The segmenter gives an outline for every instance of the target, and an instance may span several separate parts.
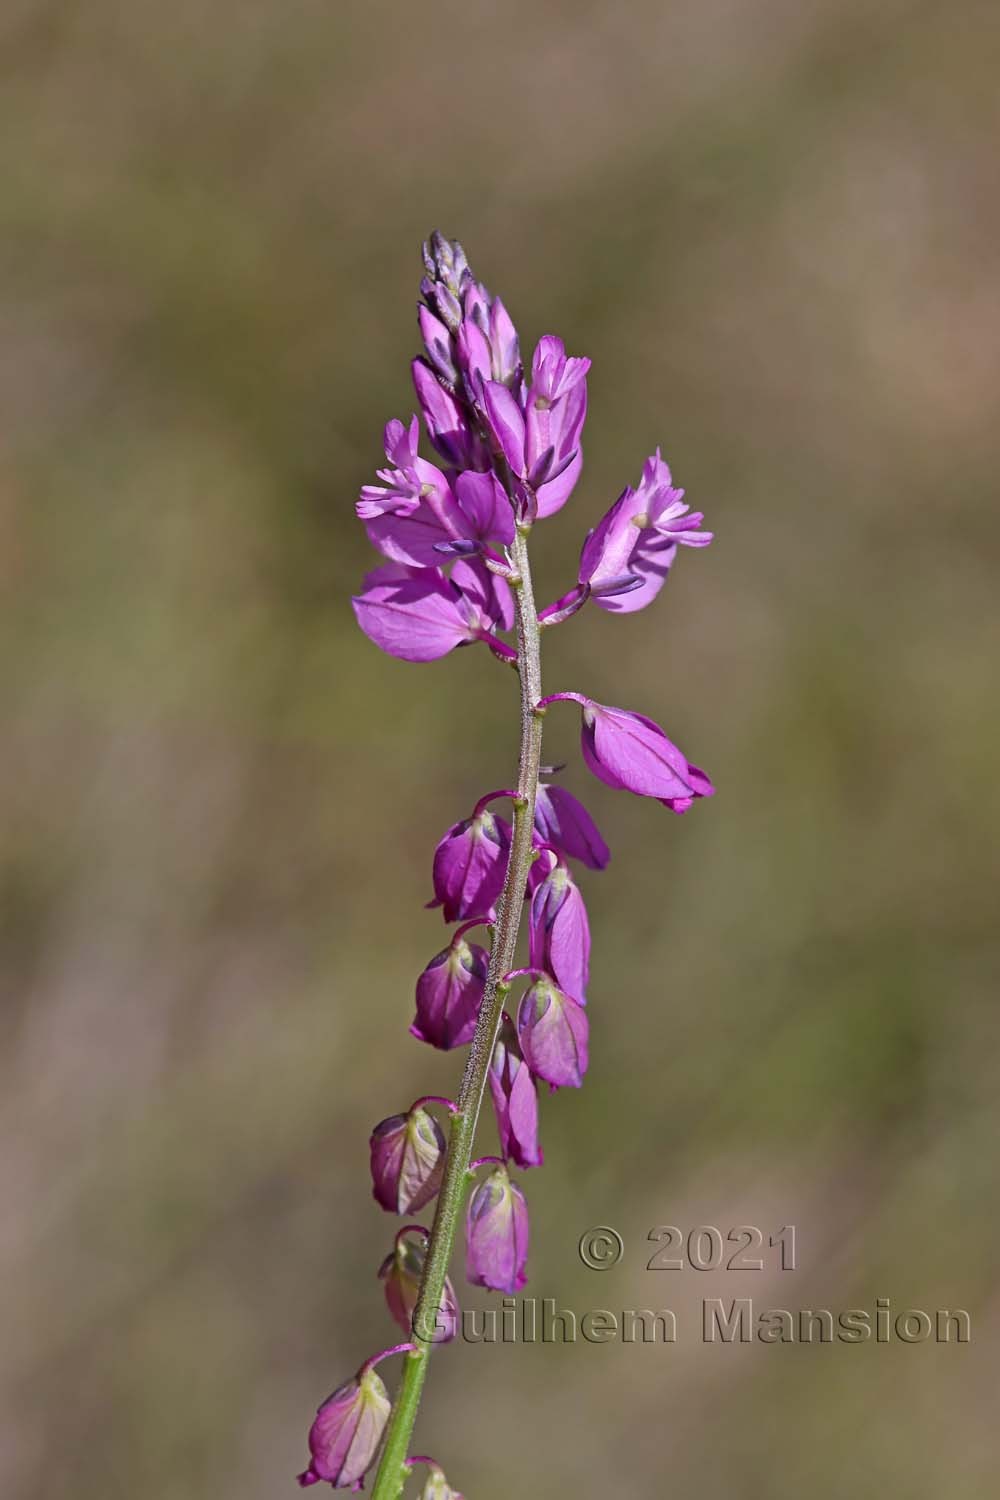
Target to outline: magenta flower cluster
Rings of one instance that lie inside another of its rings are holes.
[[[425,248],[419,325],[425,351],[412,365],[413,384],[434,461],[420,455],[421,421],[390,421],[384,430],[386,465],[360,493],[356,511],[381,558],[352,602],[360,628],[384,651],[408,661],[427,662],[477,641],[522,672],[523,629],[512,643],[519,584],[514,540],[568,503],[581,477],[589,359],[568,355],[558,336],[542,336],[525,368],[516,329],[501,301],[474,279],[461,247],[436,234]],[[511,1295],[525,1285],[530,1227],[525,1193],[511,1171],[540,1167],[539,1088],[580,1088],[589,1065],[587,1008],[591,941],[587,911],[575,870],[602,871],[610,859],[608,847],[583,804],[548,773],[531,787],[533,856],[522,893],[528,921],[528,964],[496,976],[505,1001],[490,1043],[487,1079],[500,1153],[471,1164],[465,1223],[467,1280]],[[455,931],[417,977],[411,1034],[444,1051],[467,1046],[474,1037],[490,981],[490,952],[471,935],[496,928],[515,836],[503,804],[524,805],[524,788],[489,791],[444,833],[432,861],[433,903]],[[659,450],[645,462],[638,488],[627,487],[583,542],[576,586],[531,618],[539,631],[560,624],[590,600],[611,613],[632,613],[654,601],[681,547],[703,547],[712,540],[700,514],[690,512]],[[580,706],[582,760],[598,779],[682,813],[714,788],[650,717],[562,691],[533,702],[533,714],[565,700]],[[434,1200],[443,1182],[451,1101],[426,1097],[376,1125],[369,1144],[374,1198],[384,1210],[408,1220]],[[321,1407],[310,1434],[311,1463],[300,1481],[353,1489],[375,1457],[391,1408],[374,1366],[385,1354],[371,1360]],[[379,1271],[390,1315],[410,1339],[431,1236],[422,1224],[408,1222],[399,1230]],[[455,1336],[460,1315],[453,1285],[446,1279],[431,1338],[444,1343]],[[427,1494],[453,1495],[437,1465],[430,1461]]]

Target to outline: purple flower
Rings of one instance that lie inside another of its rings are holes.
[[[439,1189],[444,1165],[445,1139],[441,1128],[432,1115],[415,1105],[407,1114],[388,1117],[376,1126],[370,1138],[371,1171],[373,1182],[373,1195],[380,1206],[391,1213],[408,1214],[420,1209],[433,1198]]]
[[[541,840],[556,847],[565,856],[577,859],[589,868],[597,870],[605,868],[610,861],[610,851],[586,809],[575,796],[559,785],[551,784],[538,784],[535,811],[535,828]]]
[[[442,905],[445,921],[450,922],[475,916],[490,917],[503,887],[511,836],[510,823],[484,809],[478,815],[455,824],[440,842],[435,853],[433,865],[434,903]]]
[[[378,1275],[383,1282],[387,1304],[391,1315],[407,1337],[413,1333],[413,1316],[417,1304],[426,1256],[426,1232],[420,1231],[423,1237],[419,1240],[412,1237],[412,1230],[418,1226],[411,1226],[411,1231],[403,1230],[397,1237],[394,1249],[382,1263]],[[449,1342],[456,1335],[460,1313],[451,1279],[446,1278],[438,1316],[431,1341],[437,1343]]]
[[[530,965],[551,975],[561,990],[582,1004],[586,1004],[586,989],[589,977],[590,933],[586,910],[582,895],[564,863],[555,861],[551,851],[545,851],[539,860],[552,859],[553,866],[537,885],[532,895],[529,918]]]
[[[556,1087],[580,1087],[588,1065],[588,1024],[585,1009],[543,975],[532,984],[522,997],[517,1014],[517,1034],[523,1056],[533,1074]]]
[[[469,470],[456,476],[454,485],[442,471],[417,454],[418,420],[414,416],[408,429],[395,419],[385,428],[385,451],[394,467],[378,470],[382,485],[364,487],[356,508],[371,541],[390,561],[411,567],[438,567],[449,549],[461,551],[471,543],[481,544],[491,541],[510,543],[513,539],[513,513],[509,499],[495,474]],[[443,420],[450,420],[446,413],[439,413]]]
[[[493,1101],[502,1155],[523,1169],[543,1165],[543,1153],[538,1141],[538,1106],[536,1086],[530,1071],[523,1059],[514,1030],[506,1019],[493,1051],[488,1078]]]
[[[489,960],[486,950],[456,934],[450,946],[435,956],[419,977],[416,988],[416,1017],[410,1028],[411,1034],[435,1047],[446,1050],[465,1044],[472,1040],[483,995]]]
[[[386,563],[365,576],[362,593],[351,600],[355,615],[364,633],[382,650],[404,660],[423,662],[438,659],[457,647],[485,638],[496,625],[505,626],[513,611],[506,581],[488,572],[478,559],[456,563],[449,579],[438,568],[409,568],[396,563]]]
[[[514,1294],[527,1283],[525,1269],[529,1235],[527,1206],[521,1190],[511,1180],[505,1166],[499,1165],[472,1193],[466,1215],[467,1277],[471,1284]]]
[[[356,507],[359,518],[365,522],[369,540],[391,561],[414,567],[432,567],[440,563],[439,545],[465,536],[463,515],[447,478],[441,470],[420,457],[417,451],[419,424],[415,415],[407,429],[395,418],[386,425],[384,438],[386,455],[392,467],[377,471],[383,484],[364,486]]]
[[[713,540],[713,533],[700,529],[704,516],[699,512],[691,512],[683,500],[684,491],[672,488],[670,471],[658,451],[646,461],[638,491],[627,487],[596,528],[588,535],[581,553],[579,582],[590,586],[591,597],[606,611],[632,613],[651,603],[661,589],[680,546],[705,547]],[[627,578],[639,579],[638,585],[624,590],[621,583]]]
[[[483,401],[492,433],[515,476],[536,492],[538,517],[547,517],[561,508],[573,490],[582,466],[580,439],[586,415],[586,374],[591,362],[586,358],[567,358],[562,340],[548,334],[539,341],[532,361],[532,380],[523,401],[499,381],[487,381],[483,388]]]
[[[582,708],[581,748],[586,764],[597,777],[612,787],[655,798],[676,813],[686,812],[696,798],[712,796],[715,788],[705,772],[690,764],[655,721],[634,712],[599,704],[577,693],[559,693],[542,700],[542,705],[557,701],[576,701]]]
[[[308,1468],[299,1477],[299,1484],[305,1487],[320,1482],[328,1482],[335,1488],[356,1490],[361,1488],[362,1477],[373,1461],[392,1407],[384,1384],[373,1368],[363,1368],[361,1372],[330,1395],[319,1408],[308,1437],[311,1460]]]

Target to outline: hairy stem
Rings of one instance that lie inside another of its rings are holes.
[[[407,1453],[425,1379],[441,1298],[467,1189],[469,1168],[482,1100],[508,989],[502,978],[513,966],[526,882],[532,855],[532,833],[541,753],[543,709],[536,708],[541,696],[540,637],[528,557],[527,527],[519,527],[510,552],[517,579],[512,584],[517,605],[517,663],[520,680],[521,716],[520,753],[512,838],[503,891],[499,901],[484,995],[451,1123],[443,1179],[429,1241],[419,1297],[414,1316],[414,1346],[405,1359],[403,1374],[390,1419],[385,1442],[371,1500],[399,1500],[407,1475]]]

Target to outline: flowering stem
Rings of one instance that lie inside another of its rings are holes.
[[[407,1356],[372,1493],[372,1500],[399,1500],[407,1475],[407,1452],[421,1396],[446,1277],[468,1185],[468,1173],[483,1095],[509,987],[503,979],[513,964],[527,878],[532,857],[532,835],[542,740],[540,637],[528,557],[527,528],[519,525],[511,549],[511,561],[518,576],[512,586],[517,606],[517,664],[520,680],[521,718],[520,754],[513,831],[503,890],[498,903],[488,975],[476,1027],[451,1122],[443,1179],[427,1250],[419,1297],[413,1319],[414,1345]]]

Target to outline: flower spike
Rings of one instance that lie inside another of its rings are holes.
[[[690,512],[658,450],[583,542],[576,584],[538,612],[527,544],[533,525],[566,506],[581,475],[589,358],[569,355],[559,336],[542,335],[526,368],[518,332],[503,302],[475,277],[461,244],[435,230],[425,244],[417,321],[421,346],[410,366],[419,415],[385,424],[385,464],[361,490],[355,511],[380,559],[352,601],[359,627],[384,652],[401,660],[430,663],[474,643],[519,675],[520,751],[515,781],[474,801],[470,815],[451,825],[433,853],[433,901],[454,931],[416,979],[412,1035],[443,1051],[469,1046],[456,1102],[431,1094],[377,1124],[369,1140],[373,1196],[383,1210],[408,1217],[438,1197],[430,1227],[404,1222],[379,1270],[388,1311],[413,1341],[372,1358],[321,1406],[309,1434],[311,1461],[299,1482],[357,1490],[382,1444],[371,1500],[398,1500],[416,1464],[428,1467],[420,1500],[461,1500],[435,1459],[408,1457],[430,1351],[456,1337],[460,1314],[449,1272],[457,1226],[464,1219],[469,1281],[511,1295],[527,1284],[528,1206],[511,1170],[541,1167],[538,1085],[580,1088],[589,1066],[590,925],[575,868],[606,869],[610,849],[586,808],[543,763],[542,737],[548,704],[571,699],[582,709],[582,757],[598,779],[682,812],[715,789],[653,720],[572,692],[541,696],[541,639],[593,599],[603,611],[629,614],[655,599],[681,547],[705,547],[712,539],[699,514]],[[476,1128],[488,1085],[501,1155],[477,1155]],[[407,1350],[395,1406],[374,1370],[380,1359]],[[528,967],[511,969],[527,907]],[[436,1103],[451,1113],[447,1135],[430,1109]],[[512,983],[528,980],[518,1004],[509,1001]],[[467,935],[476,927],[490,928],[481,946]]]

